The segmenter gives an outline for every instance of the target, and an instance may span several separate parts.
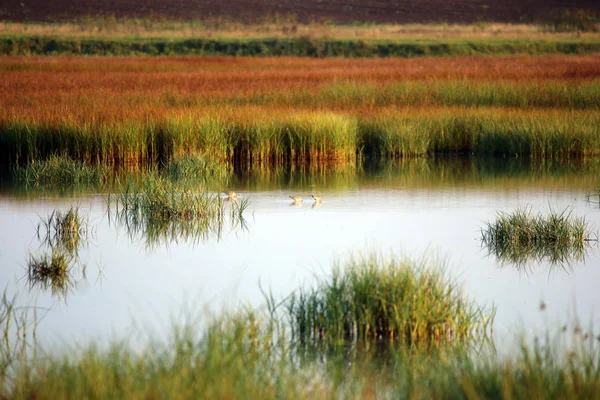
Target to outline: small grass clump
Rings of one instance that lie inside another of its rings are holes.
[[[73,284],[70,271],[72,266],[73,257],[61,251],[53,251],[49,254],[37,255],[30,254],[27,263],[27,267],[28,271],[27,278],[30,288],[39,287],[45,290],[50,289],[52,294],[61,297],[66,298],[68,291],[72,288]]]
[[[356,341],[377,341],[382,340],[397,341],[413,345],[428,344],[441,344],[453,342],[466,342],[476,337],[485,337],[490,332],[493,315],[486,315],[485,311],[467,299],[456,283],[447,277],[441,269],[431,269],[426,260],[414,261],[391,256],[386,259],[375,254],[351,259],[344,266],[336,265],[330,279],[320,281],[317,287],[312,289],[301,289],[290,297],[287,307],[294,337],[302,343],[324,340],[333,344]]]
[[[194,242],[207,239],[213,235],[219,239],[226,219],[226,209],[225,202],[218,193],[209,193],[204,191],[203,187],[192,190],[156,173],[150,173],[143,177],[141,184],[130,180],[122,187],[121,193],[108,196],[108,210],[109,218],[113,218],[119,225],[125,226],[130,237],[142,236],[151,248],[162,242],[168,243],[182,239],[190,239]],[[248,205],[248,200],[241,200],[231,203],[229,212],[232,225],[246,226],[243,214]]]
[[[74,207],[70,207],[66,212],[55,210],[46,218],[42,218],[37,227],[37,236],[44,244],[53,249],[57,248],[65,250],[69,255],[76,255],[81,245],[88,240],[89,226],[89,222],[86,217],[80,214],[78,208]]]
[[[597,237],[593,239],[591,227],[584,217],[573,217],[569,208],[559,212],[552,210],[546,215],[534,214],[531,209],[518,209],[511,213],[500,212],[495,221],[487,223],[481,232],[482,244],[501,261],[519,265],[529,261],[539,261],[546,260],[553,264],[568,263],[573,260],[582,260],[585,255],[586,245],[592,241],[597,241]]]
[[[15,167],[13,175],[16,181],[29,185],[51,186],[56,185],[60,186],[101,184],[109,179],[110,175],[110,171],[107,167],[101,166],[89,166],[84,163],[72,160],[68,157],[54,154],[47,159],[38,161],[30,161],[27,165]]]

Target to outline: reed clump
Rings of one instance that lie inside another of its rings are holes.
[[[546,260],[553,264],[582,260],[585,256],[587,247],[591,241],[597,242],[597,234],[594,238],[590,224],[582,217],[572,217],[572,210],[566,209],[560,212],[552,210],[547,214],[534,214],[530,208],[518,209],[511,213],[499,212],[494,222],[487,222],[485,227],[481,231],[482,244],[501,261],[513,263],[518,265],[529,261]]]
[[[108,195],[108,216],[119,225],[126,227],[128,234],[132,239],[141,236],[151,248],[163,242],[167,244],[181,240],[190,240],[195,243],[213,237],[220,238],[227,219],[225,200],[219,194],[205,191],[202,185],[191,186],[176,182],[155,172],[150,172],[142,178],[141,183],[130,178],[120,189],[120,193]],[[229,221],[232,226],[247,226],[243,215],[249,204],[247,198],[229,203]]]
[[[73,256],[59,250],[54,250],[50,253],[39,255],[29,254],[27,265],[28,274],[27,278],[30,288],[38,287],[44,290],[50,289],[52,294],[56,296],[65,298],[69,290],[73,287],[73,283],[70,271],[72,267]]]
[[[53,249],[61,249],[72,255],[77,254],[78,250],[83,244],[87,242],[89,233],[89,220],[79,212],[79,208],[71,206],[67,211],[55,210],[46,218],[42,218],[37,227],[37,237],[41,240],[42,244]]]
[[[107,182],[110,177],[110,170],[106,167],[101,165],[95,166],[91,166],[79,161],[76,161],[66,156],[52,154],[46,159],[32,161],[23,166],[16,166],[13,171],[13,175],[16,181],[27,185],[42,186],[67,186],[101,184]]]
[[[335,345],[346,342],[390,341],[413,345],[432,344],[463,343],[478,338],[486,337],[490,333],[493,316],[474,304],[441,269],[433,269],[426,260],[417,261],[391,256],[387,258],[373,254],[352,258],[342,266],[336,264],[332,276],[326,280],[320,280],[316,288],[299,290],[289,298],[287,308],[294,338],[301,343],[314,343],[322,340]]]

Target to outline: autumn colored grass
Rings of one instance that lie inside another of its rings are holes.
[[[598,154],[600,107],[599,86],[600,58],[593,56],[572,57],[463,59],[397,60],[338,60],[193,58],[93,60],[77,58],[56,60],[8,58],[0,62],[0,113],[0,138],[3,160],[21,164],[45,158],[60,151],[75,161],[108,164],[155,164],[188,152],[196,153],[220,162],[271,164],[352,163],[366,154],[387,157],[425,156],[448,153],[533,156],[539,158],[571,158],[592,157]]]

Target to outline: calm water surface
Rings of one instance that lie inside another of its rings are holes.
[[[328,274],[334,261],[364,250],[392,251],[416,258],[424,256],[446,260],[449,274],[463,284],[465,292],[480,304],[496,306],[495,341],[503,344],[517,329],[531,332],[578,318],[586,324],[591,321],[600,327],[600,252],[596,245],[589,248],[584,259],[558,265],[534,261],[518,266],[503,262],[480,247],[480,228],[500,211],[512,211],[520,207],[530,207],[535,211],[571,208],[574,215],[586,217],[596,231],[600,226],[600,207],[586,201],[586,194],[600,185],[600,168],[589,164],[567,165],[540,164],[512,160],[478,161],[466,160],[416,161],[366,171],[268,172],[232,179],[226,188],[250,200],[246,227],[226,227],[219,237],[152,240],[129,231],[107,215],[105,195],[92,193],[66,197],[4,189],[0,202],[0,284],[11,294],[18,293],[21,304],[35,304],[48,310],[38,327],[38,340],[51,343],[126,336],[134,326],[141,326],[159,335],[166,335],[172,319],[201,310],[264,303],[259,284],[281,297]],[[40,254],[43,248],[35,232],[40,219],[56,209],[65,210],[75,204],[90,221],[90,238],[78,256],[87,269],[74,268],[74,286],[65,297],[53,295],[51,291],[29,285],[26,264],[29,253]],[[304,196],[304,204],[292,206],[289,194]],[[324,196],[320,207],[313,207],[311,192]],[[548,306],[545,312],[538,310],[542,299]]]

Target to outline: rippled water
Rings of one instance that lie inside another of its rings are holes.
[[[38,341],[55,342],[126,335],[137,324],[162,336],[171,318],[189,313],[190,307],[200,311],[206,306],[212,309],[243,304],[263,304],[260,284],[282,298],[295,289],[329,273],[334,260],[343,259],[353,252],[370,250],[402,252],[411,257],[447,260],[449,274],[462,283],[467,294],[479,303],[497,307],[495,335],[499,343],[524,326],[530,332],[579,317],[584,324],[593,321],[599,327],[600,303],[600,250],[592,243],[584,259],[555,265],[543,260],[516,265],[499,260],[480,245],[480,229],[500,211],[512,211],[521,206],[544,212],[571,208],[574,215],[586,217],[596,231],[600,226],[600,207],[587,201],[585,196],[600,185],[600,168],[595,164],[539,164],[516,160],[481,160],[454,159],[433,161],[417,160],[380,168],[345,171],[261,171],[232,179],[224,189],[234,190],[250,202],[246,226],[225,227],[221,233],[202,237],[149,238],[132,232],[106,213],[106,194],[87,193],[68,196],[4,188],[0,202],[0,284],[11,294],[18,293],[20,301],[48,309],[38,327]],[[28,282],[26,265],[28,253],[42,253],[43,245],[35,233],[40,219],[56,209],[65,210],[74,204],[90,220],[89,238],[79,253],[81,265],[73,269],[73,286],[64,297]],[[293,205],[288,195],[302,195],[306,200],[300,205]],[[310,193],[322,194],[322,204],[315,208]],[[548,305],[545,312],[539,310],[542,299]]]

